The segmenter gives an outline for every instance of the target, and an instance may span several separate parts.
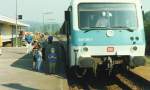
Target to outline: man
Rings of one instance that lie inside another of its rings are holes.
[[[46,45],[45,35],[43,34],[40,35],[41,40],[39,41],[42,49],[42,53],[43,57],[42,57],[44,61],[45,59],[45,43]]]
[[[99,15],[97,19],[96,24],[95,26],[98,27],[107,27],[108,25],[108,19],[106,15],[106,12],[102,12],[102,15]],[[111,15],[110,13],[110,15],[109,18]]]
[[[40,43],[42,50],[42,60],[43,58],[42,66],[42,70],[46,73],[47,66],[46,68],[46,66],[47,64],[45,56],[45,47],[47,43],[47,39],[46,41],[45,36],[46,35],[42,34],[40,36],[41,40],[40,38]]]
[[[55,68],[57,59],[56,49],[57,47],[55,43],[53,43],[53,38],[54,37],[50,36],[48,38],[48,43],[47,43],[45,48],[46,48],[45,52],[46,60],[48,64],[49,69],[48,67],[48,73],[51,74],[55,74],[56,72],[56,66]]]

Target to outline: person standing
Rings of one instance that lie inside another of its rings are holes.
[[[42,66],[41,67],[44,72],[46,73],[47,66],[46,68],[47,63],[45,57],[45,46],[47,42],[45,38],[45,36],[46,35],[42,34],[41,33],[40,38],[41,36],[40,43],[42,50],[42,61],[43,59]]]
[[[32,54],[33,58],[32,65],[32,69],[35,70],[36,69],[35,65],[36,67],[35,63],[36,65],[36,59],[35,55],[36,57],[36,52],[38,49],[38,42],[36,41],[34,41],[33,44]]]
[[[27,53],[29,54],[30,53],[32,49],[32,45],[31,45],[33,37],[32,39],[32,37],[29,32],[28,34],[27,32],[27,36],[26,34],[25,39],[27,43]]]
[[[48,55],[49,69],[49,71],[51,74],[55,74],[56,72],[56,64],[57,58],[55,48],[51,48],[50,51],[50,53]]]
[[[0,34],[0,55],[2,55],[2,49],[3,43],[1,33]]]
[[[43,34],[41,34],[40,37],[41,38],[40,43],[42,50],[42,58],[45,62],[45,43],[46,45],[45,35]]]
[[[40,45],[40,43],[38,43],[36,47],[35,53],[34,58],[35,56],[34,60],[35,58],[35,68],[37,71],[41,71],[42,57],[42,49]]]
[[[46,47],[45,54],[47,63],[48,61],[48,65],[49,69],[48,67],[48,73],[51,74],[55,74],[56,73],[56,69],[55,65],[56,67],[57,56],[56,51],[56,47],[54,43],[53,42],[53,38],[54,37],[50,36],[48,38],[48,44],[47,42],[45,49]]]

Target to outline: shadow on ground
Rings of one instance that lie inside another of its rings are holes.
[[[32,56],[28,54],[26,55],[25,55],[21,58],[17,60],[17,61],[10,65],[13,67],[15,67],[28,70],[32,70]]]
[[[21,58],[17,60],[17,61],[10,65],[13,67],[24,69],[32,71],[36,71],[32,69],[32,58],[33,58],[31,54],[26,54],[28,55],[25,55]],[[65,75],[64,67],[64,63],[62,62],[57,62],[56,65],[56,75],[60,76],[61,77],[66,78]],[[43,60],[41,68],[41,72],[39,73],[44,73],[48,75],[48,64],[44,61]]]
[[[10,83],[8,84],[3,84],[3,86],[7,87],[18,90],[37,90],[39,89],[32,88],[25,86],[22,85],[17,83]]]

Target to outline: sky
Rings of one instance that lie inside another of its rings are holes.
[[[23,21],[30,21],[39,22],[43,22],[43,16],[44,18],[44,22],[57,22],[62,23],[64,20],[64,11],[67,10],[68,7],[70,3],[70,0],[18,0],[18,13],[19,15],[23,15]],[[16,7],[16,0],[0,0],[1,4],[0,2],[0,14],[11,18],[15,18],[16,14],[15,15]],[[149,6],[150,0],[142,0],[143,8],[145,12],[150,10],[150,4]],[[49,12],[51,12],[47,14],[43,14],[46,13]]]

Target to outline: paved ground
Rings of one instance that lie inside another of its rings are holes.
[[[0,90],[68,90],[67,83],[67,81],[64,74],[58,75],[45,75],[47,74],[32,71],[31,66],[31,56],[25,54],[25,48],[3,48],[3,55],[0,56]]]

